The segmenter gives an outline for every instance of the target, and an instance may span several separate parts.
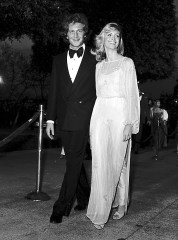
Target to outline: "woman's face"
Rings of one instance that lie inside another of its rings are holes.
[[[119,31],[113,28],[114,29],[109,28],[111,29],[105,30],[104,35],[104,44],[106,50],[106,48],[110,49],[114,49],[117,50],[119,43],[120,39],[120,35]]]

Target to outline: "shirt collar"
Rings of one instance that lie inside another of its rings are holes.
[[[78,49],[81,47],[83,47],[84,52],[85,50],[85,43],[83,43]],[[71,49],[73,48],[68,47]]]

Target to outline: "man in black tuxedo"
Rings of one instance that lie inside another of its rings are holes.
[[[87,18],[82,14],[75,13],[67,17],[64,21],[65,36],[69,43],[69,50],[61,54],[54,57],[51,78],[51,83],[48,100],[47,113],[47,124],[46,131],[48,136],[53,140],[54,132],[54,123],[57,119],[57,126],[59,129],[66,157],[66,170],[59,196],[53,207],[53,211],[49,221],[52,223],[61,223],[63,216],[69,216],[73,204],[76,196],[78,205],[73,209],[78,210],[84,210],[87,206],[89,198],[90,190],[83,164],[86,146],[89,135],[89,127],[91,115],[96,98],[95,83],[95,69],[96,61],[94,56],[90,53],[90,49],[86,46],[84,42],[88,28]]]

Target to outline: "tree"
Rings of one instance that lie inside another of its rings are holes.
[[[5,43],[1,45],[0,50],[0,73],[2,77],[3,75],[4,82],[6,86],[6,93],[3,93],[7,96],[5,97],[11,101],[12,101],[16,100],[16,96],[19,95],[18,99],[20,102],[21,97],[27,89],[28,85],[28,84],[25,78],[25,73],[27,69],[28,69],[30,65],[28,61],[21,53],[17,51],[12,49],[7,43]]]
[[[27,76],[28,69],[30,68],[30,64],[28,60],[19,52],[14,50],[6,43],[5,43],[0,46],[0,75],[2,76],[4,83],[1,90],[2,90],[1,95],[4,95],[3,96],[0,107],[1,113],[3,110],[3,114],[1,114],[2,119],[6,117],[6,123],[8,119],[11,125],[18,111],[20,105],[22,108],[22,102],[23,98],[27,95],[30,88],[30,82]]]
[[[37,68],[37,70],[41,71],[50,72],[50,65],[54,52],[58,52],[62,51],[63,43],[60,38],[61,27],[61,23],[64,15],[69,11],[71,5],[68,0],[27,0],[23,1],[19,0],[1,0],[0,7],[0,39],[4,41],[7,37],[11,39],[14,38],[19,38],[25,34],[31,38],[34,43],[34,48],[33,46],[34,53],[32,56],[33,67]],[[44,51],[46,54],[45,56]]]
[[[135,63],[138,76],[140,82],[144,82],[148,79],[156,80],[166,78],[174,71],[175,63],[174,63],[176,43],[176,27],[175,8],[172,0],[149,0],[145,1],[141,0],[110,0],[108,5],[108,0],[33,0],[35,1],[27,0],[23,1],[19,0],[1,0],[0,7],[0,38],[3,39],[7,37],[19,37],[23,34],[29,35],[34,42],[33,66],[37,68],[39,71],[48,72],[50,71],[52,56],[64,50],[65,46],[60,36],[61,30],[61,22],[65,14],[70,11],[74,12],[78,11],[83,12],[88,16],[90,25],[90,32],[91,38],[90,45],[92,45],[92,40],[94,36],[106,23],[115,21],[120,23],[123,27],[123,32],[125,47],[125,54],[133,59]]]
[[[1,86],[0,91],[1,102],[0,103],[0,110],[7,114],[8,111],[8,117],[6,118],[6,122],[8,118],[12,126],[12,123],[17,115],[19,118],[19,113],[21,109],[25,107],[31,99],[35,100],[36,104],[42,104],[46,103],[48,84],[49,86],[47,74],[42,72],[37,72],[37,69],[32,68],[31,63],[22,53],[17,50],[13,49],[6,43],[0,45],[0,75],[3,79],[4,84]],[[24,115],[29,116],[29,112],[27,110]]]
[[[133,35],[129,37],[134,38],[134,42],[130,42],[132,49],[132,55],[137,67],[139,76],[141,81],[143,81],[146,79],[151,78],[155,80],[168,77],[174,70],[175,66],[174,59],[175,59],[176,39],[176,22],[174,5],[172,0],[149,0],[145,1],[137,0],[136,7],[132,8],[131,21],[131,26],[134,30]],[[135,29],[134,26],[136,22]]]
[[[166,78],[174,71],[175,65],[174,61],[176,49],[176,26],[175,7],[172,0],[149,0],[145,1],[141,0],[121,0],[117,1],[113,0],[108,1],[106,0],[96,0],[98,1],[90,0],[78,0],[78,5],[74,4],[78,10],[81,10],[80,5],[89,16],[91,26],[94,33],[97,33],[106,23],[115,21],[120,23],[123,27],[123,31],[125,47],[125,55],[131,57],[135,61],[138,77],[140,82],[144,82],[148,79],[156,80]]]
[[[27,0],[23,1],[19,0],[1,0],[0,5],[0,29],[1,34],[0,37],[2,41],[8,37],[11,38],[19,38],[25,33],[33,39],[31,40],[39,38],[45,42],[49,41],[54,42],[56,41],[56,37],[58,37],[58,33],[60,29],[60,24],[64,14],[69,10],[70,4],[68,0]]]

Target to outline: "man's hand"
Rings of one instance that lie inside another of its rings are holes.
[[[130,124],[129,124],[125,125],[125,126],[123,134],[123,141],[127,141],[131,138],[132,130],[132,125]]]
[[[46,128],[46,132],[49,138],[52,140],[54,139],[54,124],[50,122],[48,122]]]

